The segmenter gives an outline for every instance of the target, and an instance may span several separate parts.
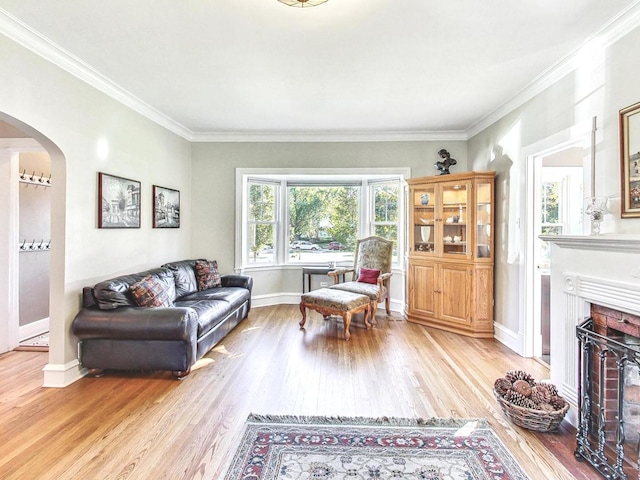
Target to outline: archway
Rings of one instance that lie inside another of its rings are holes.
[[[26,139],[31,139],[41,146],[49,155],[51,162],[51,174],[56,180],[51,189],[51,239],[50,266],[50,305],[49,309],[50,331],[49,364],[45,367],[44,386],[63,386],[66,382],[60,378],[60,369],[55,365],[65,365],[65,348],[68,348],[68,333],[65,327],[65,269],[66,163],[63,153],[53,141],[31,126],[5,113],[0,112],[0,120],[24,133],[26,138],[10,139],[1,139],[3,143],[2,148],[9,152],[16,151],[28,143]],[[2,195],[2,201],[8,208],[6,227],[2,232],[0,239],[0,272],[5,272],[0,274],[0,317],[8,318],[16,314],[18,253],[16,246],[18,236],[17,227],[17,190],[9,187]],[[2,163],[2,178],[15,178],[19,175],[16,161],[10,160]],[[8,333],[8,327],[0,324],[0,333]],[[7,339],[11,342],[16,339]]]

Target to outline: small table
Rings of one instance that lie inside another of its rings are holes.
[[[315,266],[307,266],[302,268],[302,293],[305,293],[307,291],[311,291],[311,277],[314,275],[327,275],[331,271],[336,269],[338,267],[329,268],[331,267]],[[305,291],[305,277],[307,277],[307,288]],[[342,274],[342,281],[344,281],[344,274]]]

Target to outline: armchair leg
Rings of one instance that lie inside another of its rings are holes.
[[[388,296],[385,300],[385,307],[387,315],[390,315],[390,300]]]

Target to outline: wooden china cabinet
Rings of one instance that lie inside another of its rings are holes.
[[[480,338],[493,338],[494,204],[494,188],[495,172],[468,172],[455,174],[409,179],[409,209],[407,299],[406,314],[409,321],[457,333]]]

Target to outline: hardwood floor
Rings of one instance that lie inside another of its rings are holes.
[[[5,480],[58,479],[222,479],[242,434],[244,421],[249,413],[270,414],[418,417],[485,417],[532,479],[601,478],[587,465],[576,462],[571,455],[574,447],[571,432],[536,435],[512,425],[503,415],[492,395],[493,381],[510,369],[524,369],[541,379],[549,374],[539,362],[519,357],[496,341],[471,339],[387,317],[379,311],[377,329],[364,331],[361,314],[353,318],[351,342],[345,342],[341,319],[324,320],[315,312],[309,312],[305,331],[298,329],[300,314],[297,304],[253,309],[251,315],[202,360],[188,377],[179,382],[166,373],[108,373],[102,378],[85,378],[64,389],[42,389],[42,367],[47,363],[47,353],[14,351],[0,356],[0,478]]]

